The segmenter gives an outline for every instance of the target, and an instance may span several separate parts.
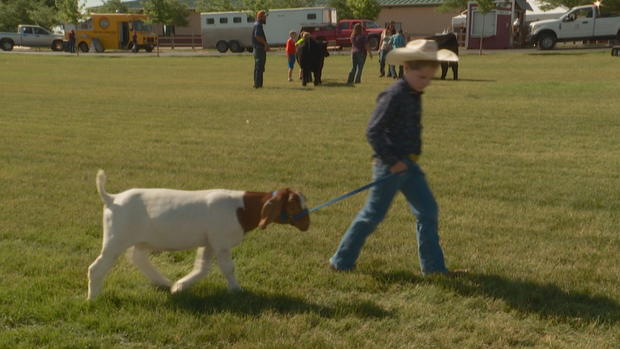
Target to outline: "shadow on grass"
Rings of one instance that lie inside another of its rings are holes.
[[[225,288],[205,296],[201,296],[188,292],[172,295],[169,304],[175,309],[197,314],[212,314],[224,312],[229,312],[250,315],[258,315],[265,312],[274,312],[282,314],[299,314],[310,313],[327,318],[338,318],[352,316],[362,318],[383,318],[393,316],[392,312],[386,311],[371,301],[365,301],[338,302],[333,307],[309,302],[303,299],[282,294],[264,293],[249,291],[230,293]]]
[[[588,55],[591,53],[589,52],[548,52],[542,53],[529,53],[526,55],[533,56],[579,56]]]
[[[377,280],[385,284],[400,283],[427,283],[434,284],[466,297],[477,296],[503,300],[510,308],[526,314],[536,314],[544,318],[552,318],[567,322],[577,321],[591,323],[604,323],[615,324],[620,322],[620,304],[611,298],[579,292],[566,291],[553,284],[547,283],[538,283],[531,281],[513,280],[497,275],[490,275],[471,273],[455,278],[442,276],[422,277],[407,271],[397,271],[393,272],[372,274]]]
[[[460,82],[497,82],[496,80],[482,79],[465,79],[461,78],[457,80],[454,80],[450,78],[447,78],[443,80],[437,77],[435,77],[431,80],[438,81],[448,81],[457,83]]]

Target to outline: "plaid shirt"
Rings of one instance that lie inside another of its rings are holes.
[[[420,155],[422,143],[421,136],[422,129],[421,118],[421,93],[411,89],[405,79],[400,79],[380,94],[377,99],[377,105],[371,118],[366,133],[368,141],[374,151],[373,157],[390,166],[412,154]]]

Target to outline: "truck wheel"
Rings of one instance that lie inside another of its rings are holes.
[[[153,45],[147,45],[145,48],[146,52],[152,52],[154,48]]]
[[[78,46],[81,52],[85,53],[89,52],[89,47],[87,43],[85,42],[80,42]]]
[[[371,50],[378,50],[379,48],[379,43],[380,39],[375,36],[369,37],[368,44]]]
[[[64,47],[63,42],[62,40],[54,40],[51,45],[51,49],[54,51],[63,51]]]
[[[230,41],[228,44],[229,47],[231,51],[236,53],[243,52],[243,48],[241,46],[238,41]]]
[[[539,49],[544,50],[549,50],[553,49],[556,43],[556,39],[554,34],[550,33],[542,33],[538,41],[538,45]]]
[[[225,53],[228,49],[228,44],[224,41],[218,41],[216,45],[216,49],[221,53]]]
[[[0,47],[5,51],[10,51],[13,49],[14,45],[13,41],[8,39],[7,39],[0,41]]]

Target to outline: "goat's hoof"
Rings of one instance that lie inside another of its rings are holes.
[[[183,284],[175,283],[170,289],[171,293],[174,294],[181,292],[184,289]]]
[[[243,292],[243,290],[240,286],[236,285],[236,286],[229,287],[229,292],[232,293],[238,293]]]

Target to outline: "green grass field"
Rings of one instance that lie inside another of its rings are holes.
[[[365,140],[365,128],[377,94],[391,82],[377,77],[377,60],[368,61],[362,85],[352,88],[344,85],[351,58],[343,55],[327,58],[323,86],[302,88],[298,82],[287,83],[285,56],[268,56],[264,90],[251,89],[253,64],[250,56],[204,57],[145,57],[0,55],[0,348],[620,348],[620,339],[620,119],[620,60],[600,51],[583,50],[547,54],[507,53],[461,57],[461,82],[435,80],[424,95],[424,153],[421,162],[440,205],[440,232],[448,266],[471,271],[462,279],[420,276],[413,218],[402,196],[397,198],[386,220],[367,242],[354,273],[332,273],[325,266],[346,228],[365,200],[364,193],[313,214],[310,232],[302,233],[289,226],[272,225],[265,231],[253,231],[234,252],[237,280],[246,291],[230,295],[219,269],[184,293],[173,296],[154,287],[123,257],[108,275],[100,299],[86,303],[87,269],[101,249],[101,203],[95,188],[95,172],[102,167],[108,175],[108,191],[113,193],[134,187],[164,187],[182,189],[222,188],[267,191],[287,186],[303,191],[312,207],[370,181],[370,149]],[[173,280],[185,275],[192,268],[194,251],[155,254],[152,261]]]

